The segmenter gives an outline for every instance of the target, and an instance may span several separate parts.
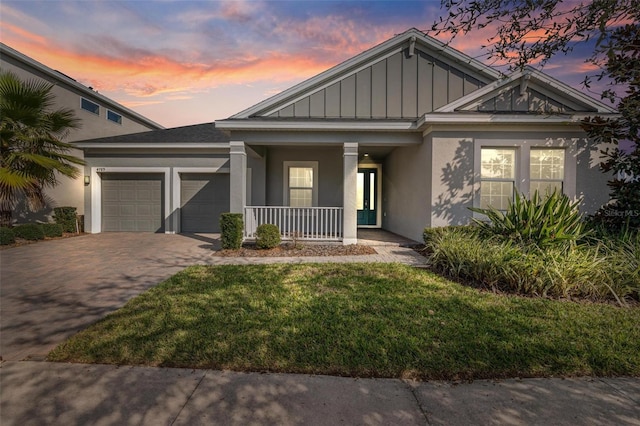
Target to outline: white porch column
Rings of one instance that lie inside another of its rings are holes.
[[[358,151],[358,143],[350,142],[344,143],[344,154],[343,165],[344,169],[343,184],[343,207],[344,211],[343,222],[343,245],[357,244],[357,206],[356,202],[357,194],[357,183]]]
[[[244,213],[244,209],[246,201],[246,181],[247,159],[244,141],[230,141],[230,212],[235,213]]]

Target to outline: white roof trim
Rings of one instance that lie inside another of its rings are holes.
[[[542,91],[546,91],[548,96],[549,89],[545,90],[545,86],[559,92],[558,95],[570,98],[575,104],[589,107],[595,109],[597,113],[616,113],[615,109],[577,90],[572,87],[553,78],[542,72],[527,66],[524,70],[515,72],[506,77],[485,86],[442,107],[439,108],[434,112],[439,113],[454,112],[462,108],[472,108],[481,104],[485,101],[499,95],[505,91],[520,83],[521,78],[528,78],[528,84],[535,90]],[[541,86],[536,88],[536,83]]]
[[[464,113],[431,113],[423,115],[417,122],[417,128],[422,129],[434,124],[456,124],[460,125],[487,124],[554,124],[579,125],[582,120],[593,115],[589,113],[565,114],[533,114],[529,113],[517,114],[470,113],[463,112]]]
[[[135,120],[155,129],[164,129],[165,127],[130,109],[107,97],[89,88],[60,72],[52,69],[43,64],[0,42],[0,53],[11,57],[36,69],[64,85],[69,86],[79,91],[89,98],[97,99],[110,109],[116,112],[122,112],[129,119]]]
[[[216,128],[230,130],[293,130],[316,131],[328,131],[332,130],[347,131],[409,131],[416,130],[416,124],[414,120],[404,121],[333,121],[329,119],[320,121],[304,121],[298,120],[290,121],[272,120],[235,120],[230,119],[216,122]]]
[[[131,149],[147,148],[156,149],[200,149],[204,148],[211,149],[229,149],[230,145],[229,143],[208,143],[204,142],[196,143],[181,143],[177,142],[161,143],[157,142],[149,143],[126,143],[128,142],[118,143],[90,142],[85,142],[81,143],[74,143],[73,145],[79,148],[86,149],[90,148],[93,149],[112,149],[116,148]]]
[[[434,50],[441,52],[456,62],[468,65],[489,81],[500,77],[500,73],[487,65],[413,28],[396,36],[321,73],[259,103],[230,117],[232,119],[247,118],[261,111],[274,107],[287,99],[322,84],[348,71],[354,67],[362,67],[365,62],[369,65],[370,60],[385,54],[388,50],[406,42],[410,42],[412,37]],[[311,94],[306,92],[305,96]]]

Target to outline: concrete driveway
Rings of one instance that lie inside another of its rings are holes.
[[[19,247],[0,250],[0,355],[5,362],[29,359],[43,359],[50,350],[65,339],[123,305],[127,300],[153,286],[189,265],[211,263],[212,249],[219,248],[218,234],[175,235],[142,233],[103,233],[37,243]]]

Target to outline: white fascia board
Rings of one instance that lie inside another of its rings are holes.
[[[403,49],[402,44],[410,41],[412,37],[435,50],[443,53],[456,62],[468,65],[489,80],[500,78],[500,72],[477,60],[413,28],[353,57],[321,73],[259,103],[230,117],[230,119],[247,118],[258,112],[278,105],[277,110],[284,106],[279,103],[299,93],[301,98],[310,95],[306,91],[324,83],[325,87],[335,82],[327,82],[337,76],[348,71],[352,68],[361,65],[358,71],[371,65],[370,61],[379,56],[387,54],[391,55]]]
[[[115,148],[130,149],[150,148],[151,149],[200,149],[204,148],[209,149],[229,149],[229,143],[111,143],[89,142],[85,142],[83,143],[76,143],[73,145],[79,148],[104,149],[111,149]]]
[[[593,115],[588,113],[570,114],[560,114],[556,115],[548,114],[483,114],[473,115],[466,113],[436,114],[432,113],[423,115],[418,121],[417,124],[418,129],[424,129],[430,125],[437,124],[501,124],[578,124],[584,119]]]
[[[276,112],[299,101],[300,100],[310,96],[336,83],[336,80],[332,78],[326,78],[325,81],[316,87],[312,83],[307,87],[301,88],[297,91],[299,95],[294,97],[282,104],[276,103],[272,108],[265,111],[262,116],[267,117]],[[343,79],[355,74],[371,66],[372,62],[363,62],[361,65],[341,75]],[[403,46],[399,46],[394,48],[375,58],[377,63],[403,50]],[[311,88],[313,86],[313,91],[307,93],[307,89]]]
[[[216,122],[216,127],[220,129],[233,130],[292,130],[315,131],[328,131],[332,130],[347,131],[412,131],[417,129],[415,121],[398,121],[352,122],[318,121],[278,121],[227,120]]]
[[[518,72],[489,84],[435,110],[434,113],[451,113],[460,108],[472,108],[497,95],[510,88],[511,87],[504,87],[512,83],[515,79],[519,78],[521,73]]]
[[[604,114],[616,113],[616,110],[596,100],[574,88],[553,78],[542,72],[530,67],[526,67],[525,70],[517,71],[504,78],[492,83],[438,109],[434,112],[441,113],[454,112],[460,109],[471,109],[494,97],[499,95],[520,83],[520,79],[525,76],[531,77],[528,84],[532,88],[548,96],[554,94],[550,91],[555,90],[558,96],[567,98],[573,105],[567,105],[577,110],[581,105],[595,109],[594,113],[606,113]]]
[[[616,109],[605,104],[562,82],[542,72],[531,67],[527,67],[525,71],[531,74],[532,77],[541,82],[549,86],[563,94],[567,95],[576,99],[577,101],[593,108],[599,113],[617,113]]]
[[[89,98],[89,97],[97,99],[111,109],[121,112],[128,118],[141,122],[150,127],[156,129],[164,129],[165,127],[153,121],[105,96],[85,86],[68,76],[50,68],[43,64],[0,42],[0,54],[13,57],[16,60],[36,69],[50,77],[61,84],[71,87],[79,91]]]

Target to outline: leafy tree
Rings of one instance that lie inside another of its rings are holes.
[[[68,153],[74,146],[61,140],[68,134],[69,130],[79,127],[79,121],[70,109],[51,110],[54,104],[55,98],[52,92],[53,84],[36,80],[23,82],[13,73],[0,71],[0,226],[10,226],[12,213],[18,201],[24,196],[31,210],[36,210],[45,206],[45,189],[58,185],[57,173],[75,179],[81,172],[74,166],[85,164],[82,160]]]
[[[442,0],[442,6],[449,12],[432,26],[436,34],[448,34],[452,38],[483,29],[490,30],[491,36],[483,47],[491,59],[508,63],[511,70],[521,69],[528,64],[537,62],[542,66],[556,54],[567,54],[580,42],[595,40],[596,48],[587,61],[597,68],[598,72],[585,77],[584,86],[589,90],[594,80],[608,82],[600,97],[616,104],[619,114],[616,118],[589,117],[582,122],[583,129],[597,142],[613,143],[617,147],[602,151],[602,170],[614,174],[609,183],[611,190],[611,202],[599,211],[595,217],[614,227],[624,224],[640,227],[640,0],[596,0],[586,1],[538,0]],[[629,149],[621,150],[618,145],[621,140],[631,143]]]

